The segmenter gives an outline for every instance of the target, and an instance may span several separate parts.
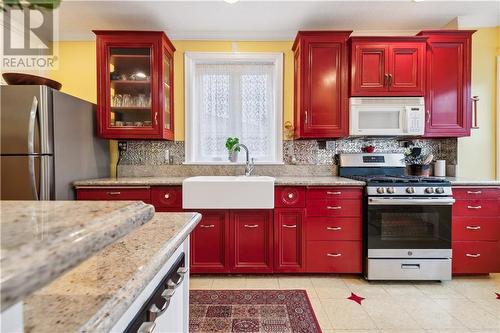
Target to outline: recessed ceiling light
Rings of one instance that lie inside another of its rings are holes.
[[[226,3],[233,4],[239,1],[240,0],[224,0]]]

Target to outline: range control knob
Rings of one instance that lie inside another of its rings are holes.
[[[395,193],[395,191],[394,187],[388,187],[387,189],[387,193],[391,194]]]
[[[415,189],[412,187],[408,187],[407,189],[406,187],[406,192],[410,194],[411,194],[415,193]]]
[[[431,187],[429,187],[425,189],[425,193],[431,194],[434,193],[434,189]]]
[[[440,187],[436,188],[435,192],[438,194],[443,194],[444,192],[444,188]]]
[[[377,193],[382,194],[386,191],[385,190],[383,187],[378,187],[377,189]]]

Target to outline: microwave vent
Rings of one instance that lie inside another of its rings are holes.
[[[385,105],[383,106],[391,105],[408,105],[413,106],[420,105],[424,105],[424,98],[422,97],[370,97],[372,98],[364,97],[358,98],[350,98],[350,105]]]

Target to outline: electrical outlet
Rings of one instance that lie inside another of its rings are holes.
[[[127,151],[128,145],[127,141],[119,141],[118,144],[118,151],[121,153]]]
[[[326,148],[326,141],[318,141],[318,149],[323,150],[327,149]]]

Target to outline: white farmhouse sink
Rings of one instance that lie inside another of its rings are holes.
[[[183,196],[183,208],[194,209],[270,209],[274,208],[274,184],[275,178],[266,176],[198,176],[185,179],[182,186]]]

